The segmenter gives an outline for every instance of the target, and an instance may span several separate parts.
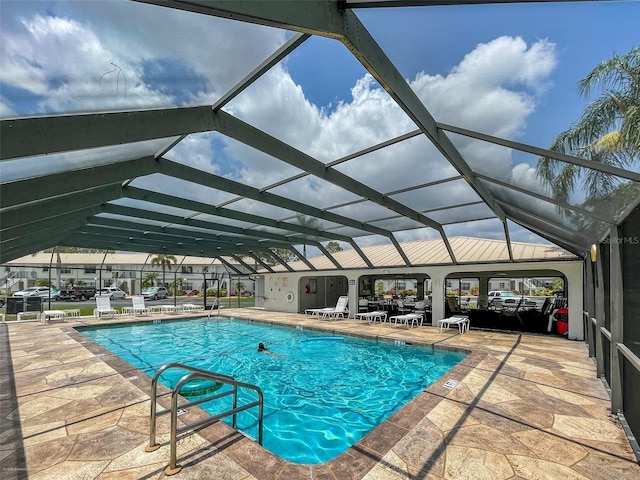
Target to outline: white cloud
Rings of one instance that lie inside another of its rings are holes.
[[[73,112],[162,107],[199,103],[212,103],[285,41],[285,33],[279,30],[236,22],[230,22],[212,17],[130,2],[28,2],[3,4],[3,29],[1,33],[0,80],[6,85],[27,91],[29,97],[20,105],[10,107],[20,114]],[[12,105],[6,97],[2,101]]]
[[[141,108],[213,102],[286,40],[284,31],[130,2],[99,2],[39,3],[30,5],[20,12],[16,4],[2,11],[16,21],[1,32],[0,81],[9,86],[29,92],[33,99],[26,113],[5,97],[0,98],[1,115]],[[472,50],[446,76],[420,72],[408,83],[437,120],[507,138],[517,138],[523,131],[556,64],[555,45],[543,39],[528,46],[520,37],[499,37]],[[329,111],[311,103],[283,66],[278,64],[224,109],[321,161],[330,161],[418,128],[368,73],[351,87],[352,98]],[[384,193],[452,176],[458,173],[423,136],[340,165],[337,169]],[[254,149],[214,134],[190,135],[168,156],[213,173],[221,174],[259,189],[298,172]],[[508,149],[456,136],[453,141],[473,168],[534,189],[538,184],[533,169],[525,164],[514,165]],[[287,194],[286,186],[279,189],[280,194],[312,205],[318,202],[336,204],[353,198],[351,194],[308,177],[296,182],[297,195]],[[442,194],[423,190],[416,210],[427,210],[432,202],[442,202]],[[446,200],[456,204],[455,194]]]

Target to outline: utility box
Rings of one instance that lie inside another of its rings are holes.
[[[12,314],[14,315],[21,312],[27,312],[31,311],[40,312],[42,308],[42,297],[7,297],[6,308],[6,314]]]

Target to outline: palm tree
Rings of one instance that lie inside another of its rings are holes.
[[[166,287],[165,278],[165,272],[167,267],[171,268],[171,263],[176,264],[177,260],[174,255],[156,254],[151,260],[151,266],[161,266],[162,270],[162,285]]]
[[[238,297],[239,297],[244,290],[245,289],[245,285],[243,282],[239,281],[235,283],[236,293]]]
[[[601,85],[603,90],[599,97],[587,106],[578,123],[558,136],[548,149],[623,168],[638,162],[640,151],[640,47],[635,47],[626,55],[614,57],[599,64],[584,78],[578,84],[578,91],[586,97],[596,85]],[[544,183],[550,186],[556,198],[566,201],[580,179],[584,176],[584,190],[589,198],[602,198],[610,194],[620,186],[620,181],[609,174],[590,169],[582,169],[574,165],[548,158],[542,157],[538,162],[537,173]]]
[[[144,288],[149,287],[153,287],[157,281],[158,279],[158,274],[154,272],[150,272],[145,274],[143,278],[142,285]]]

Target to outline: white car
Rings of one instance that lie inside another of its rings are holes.
[[[29,287],[25,289],[17,292],[16,292],[11,296],[16,297],[27,297],[44,296],[48,297],[49,291],[49,287]]]
[[[127,293],[117,288],[109,287],[107,288],[100,289],[96,291],[96,296],[100,295],[101,296],[108,296],[112,299],[126,299]]]
[[[164,287],[151,287],[146,289],[142,292],[142,296],[146,299],[155,300],[168,298],[168,290]]]
[[[488,294],[489,305],[491,305],[495,300],[499,300],[503,302],[507,301],[508,302],[518,302],[521,298],[521,296],[511,291],[502,291],[490,291]]]

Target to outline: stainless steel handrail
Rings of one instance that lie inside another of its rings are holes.
[[[219,298],[217,296],[216,299],[211,308],[208,315],[208,319],[210,318],[212,314],[214,309],[217,309],[219,314],[220,306]]]
[[[149,452],[157,450],[160,446],[156,441],[156,420],[159,415],[171,413],[170,442],[170,463],[165,469],[165,475],[172,475],[178,473],[182,467],[177,464],[177,436],[180,432],[213,423],[225,417],[232,416],[232,428],[237,429],[236,414],[254,407],[258,407],[258,443],[262,446],[263,432],[263,395],[261,389],[255,385],[237,381],[231,376],[176,363],[169,363],[160,367],[152,378],[151,389],[150,428],[150,441],[145,451]],[[177,423],[178,406],[182,408],[192,406],[222,398],[233,394],[232,409],[185,426],[178,428]],[[211,380],[222,384],[231,385],[232,390],[203,397],[197,400],[178,405],[178,400],[180,389],[186,383],[195,379]],[[171,395],[171,408],[157,412],[157,387],[160,375],[167,370],[173,368],[180,369],[192,372],[183,376],[173,387]],[[237,395],[238,387],[254,390],[258,396],[258,400],[242,406],[237,407]]]

